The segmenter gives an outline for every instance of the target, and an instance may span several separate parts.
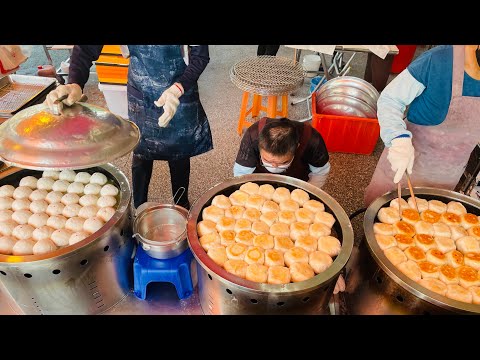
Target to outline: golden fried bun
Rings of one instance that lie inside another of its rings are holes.
[[[303,208],[307,209],[313,212],[314,213],[321,212],[325,211],[325,207],[323,203],[319,201],[315,200],[308,200],[303,204]]]
[[[451,236],[451,231],[449,226],[443,223],[435,223],[433,224],[434,232],[434,236],[439,237],[445,237],[450,238]]]
[[[404,209],[402,212],[402,220],[408,223],[413,225],[420,220],[420,215],[416,210],[410,209]]]
[[[204,220],[208,220],[212,221],[216,223],[220,221],[220,219],[224,217],[225,213],[224,209],[221,209],[215,206],[211,205],[203,209],[202,214],[202,219]]]
[[[314,213],[307,209],[302,208],[295,211],[295,215],[298,222],[304,222],[309,224],[313,223],[314,217],[315,219],[315,213]]]
[[[229,259],[225,261],[224,266],[225,270],[228,272],[241,278],[245,278],[248,265],[245,261],[241,260],[233,260]]]
[[[415,242],[417,247],[421,249],[426,252],[430,249],[436,248],[436,244],[433,236],[424,234],[416,234],[414,237]]]
[[[252,232],[257,235],[264,234],[269,234],[270,230],[270,228],[265,222],[261,221],[256,221],[252,223]]]
[[[476,286],[472,286],[471,288],[470,286],[468,290],[471,292],[472,295],[474,305],[475,304],[479,304],[480,306],[480,287]]]
[[[236,235],[235,240],[239,243],[249,246],[252,246],[253,244],[253,239],[254,239],[256,235],[252,232],[249,230],[242,230],[236,233]]]
[[[248,248],[248,246],[240,243],[235,243],[226,247],[226,252],[228,259],[235,260],[243,260],[245,256],[245,254]]]
[[[285,252],[284,255],[284,259],[285,263],[289,268],[293,263],[300,262],[304,262],[308,263],[309,259],[309,255],[307,251],[305,249],[298,247],[293,247]]]
[[[304,249],[309,253],[316,251],[318,247],[318,242],[317,238],[310,235],[305,235],[307,236],[302,236],[295,242],[295,246],[300,247]]]
[[[383,223],[389,224],[393,224],[401,220],[399,210],[392,207],[384,207],[379,210],[379,211],[377,215],[378,219]]]
[[[303,206],[305,202],[307,202],[310,198],[308,193],[303,190],[299,189],[296,189],[291,192],[291,199],[295,201],[301,206]]]
[[[315,276],[315,274],[312,268],[308,263],[309,262],[296,262],[290,267],[290,271],[291,277],[292,282],[299,282],[307,280]]]
[[[336,238],[332,236],[323,236],[318,239],[318,250],[326,253],[332,257],[336,256],[340,253],[341,249],[341,245],[340,241]]]
[[[274,239],[274,249],[284,252],[285,252],[294,247],[294,243],[289,237],[281,236],[275,236]]]
[[[310,225],[302,222],[295,222],[290,225],[290,238],[295,241],[297,241],[300,237],[304,236],[309,235],[309,229]]]
[[[299,207],[298,203],[293,200],[289,199],[288,199],[279,203],[280,210],[283,211],[292,211],[294,212],[299,209]]]
[[[468,236],[468,232],[462,227],[457,225],[452,225],[454,226],[450,226],[451,234],[451,238],[455,241],[462,237],[467,236]]]
[[[465,265],[469,266],[477,270],[480,270],[480,252],[469,252],[464,255],[464,261]]]
[[[426,255],[424,251],[418,247],[414,246],[410,246],[412,247],[407,248],[404,252],[408,259],[417,262],[426,261]]]
[[[441,214],[447,211],[447,205],[441,201],[435,200],[430,200],[428,201],[429,205],[429,210],[431,210]]]
[[[455,201],[451,201],[447,204],[447,208],[446,212],[454,213],[455,214],[459,216],[463,216],[462,215],[467,213],[467,211],[464,205],[459,202]]]
[[[443,265],[447,263],[447,259],[445,254],[441,251],[438,249],[429,249],[426,253],[426,261],[427,261],[439,266]]]
[[[253,246],[248,248],[245,254],[244,261],[248,263],[249,264],[255,264],[253,263],[260,264],[264,264],[265,259],[264,254],[264,249],[260,247],[256,246]]]
[[[378,234],[374,236],[381,250],[384,250],[391,247],[396,246],[397,246],[397,242],[394,236],[388,235],[380,235]]]
[[[246,209],[250,208],[257,209],[260,213],[260,211],[262,208],[265,201],[265,198],[259,195],[250,195],[247,200],[245,204]]]
[[[265,260],[264,264],[267,266],[284,266],[284,257],[283,252],[273,249],[267,249],[264,254],[265,258]]]
[[[396,234],[396,230],[393,226],[392,224],[376,223],[375,223],[373,227],[374,232],[375,234],[386,235],[394,235]]]
[[[446,284],[457,284],[459,281],[457,273],[455,269],[455,268],[450,265],[446,264],[443,265],[439,267],[439,280],[440,280]]]
[[[271,199],[279,204],[283,201],[291,199],[290,198],[290,190],[284,187],[277,187]]]
[[[398,247],[402,250],[404,250],[411,246],[415,246],[415,241],[413,237],[403,234],[398,234],[394,235],[394,239],[395,239]]]
[[[264,197],[265,199],[270,200],[271,200],[275,191],[275,189],[272,185],[268,184],[262,184],[264,185],[260,185],[259,189],[258,194]]]
[[[480,252],[480,244],[478,240],[474,237],[470,236],[465,236],[455,241],[456,245],[457,250],[458,250],[464,254],[470,252]]]
[[[278,222],[284,223],[289,225],[295,222],[297,222],[297,219],[295,215],[295,212],[291,211],[279,211],[278,214]]]
[[[262,213],[257,209],[251,208],[247,208],[244,212],[242,217],[252,222],[259,220]]]
[[[397,265],[408,260],[406,256],[402,250],[400,248],[396,247],[391,247],[385,250],[384,249],[384,253],[387,258],[392,264],[396,266]]]
[[[228,217],[232,218],[237,220],[242,218],[245,211],[245,208],[242,206],[231,206],[231,207],[225,210],[225,216]]]
[[[450,284],[448,285],[447,286],[447,290],[446,297],[455,300],[467,303],[472,303],[473,299],[473,297],[470,291],[466,289],[459,285],[454,284]]]
[[[217,246],[213,246],[208,249],[207,254],[216,264],[223,267],[225,262],[227,259],[226,249],[224,246],[220,245],[215,245]]]
[[[469,266],[465,265],[456,269],[459,280],[459,284],[464,287],[468,288],[471,286],[479,286],[480,284],[480,279],[477,270]]]
[[[336,221],[334,216],[331,214],[327,212],[317,212],[315,215],[314,222],[318,223],[322,223],[332,228],[335,222]]]
[[[314,223],[310,225],[309,229],[309,233],[310,235],[318,238],[322,236],[327,236],[331,234],[331,228],[324,224],[320,223]]]
[[[399,270],[408,277],[413,280],[417,282],[418,281],[422,278],[422,273],[418,264],[411,260],[409,260],[396,265]]]
[[[232,205],[230,199],[224,195],[218,195],[214,197],[212,201],[212,205],[222,209],[227,209],[231,207]]]
[[[224,231],[227,230],[234,230],[236,222],[236,220],[232,218],[226,217],[222,217],[216,224],[216,228],[218,232]]]
[[[447,291],[447,286],[443,282],[438,279],[430,278],[426,278],[428,279],[422,279],[418,281],[418,285],[419,284],[429,290],[439,294],[445,296],[445,295]]]
[[[271,212],[266,212],[261,215],[260,217],[260,221],[262,221],[265,223],[269,226],[271,226],[277,221],[278,217],[278,216],[277,212],[269,211]]]
[[[426,210],[428,210],[428,201],[424,199],[416,197],[415,198],[418,209],[420,213]],[[407,201],[408,204],[411,209],[417,210],[414,201],[412,197],[409,197]]]
[[[475,238],[480,239],[480,226],[473,226],[467,230],[467,234],[470,236],[474,236]],[[465,236],[467,235],[462,235]]]
[[[258,194],[259,190],[259,185],[255,183],[251,182],[246,182],[248,183],[245,183],[240,186],[240,190],[250,195],[254,195]]]
[[[252,281],[260,283],[265,283],[267,282],[268,274],[268,267],[264,265],[258,264],[252,264],[248,265],[245,278],[250,281]]]
[[[261,235],[256,235],[253,240],[253,246],[262,247],[260,248],[267,249],[273,249],[274,247],[274,237],[268,234],[259,234]]]
[[[245,219],[241,218],[243,219],[238,219],[235,224],[234,231],[238,233],[239,231],[246,230],[251,230],[251,223],[249,220]]]
[[[389,206],[397,211],[398,214],[399,208],[399,198],[394,198],[396,199],[391,200],[389,204]],[[400,210],[402,211],[406,209],[410,209],[410,207],[407,202],[407,201],[402,198],[400,198]]]
[[[287,267],[281,266],[272,266],[268,268],[268,278],[267,282],[270,284],[285,284],[290,283],[291,280],[291,276],[290,271]]]
[[[268,200],[264,202],[261,211],[262,213],[273,212],[271,211],[276,212],[280,211],[280,207],[279,206],[276,202],[269,200]]]
[[[270,235],[275,236],[283,236],[290,237],[290,226],[284,223],[274,223],[274,224],[270,226]]]
[[[220,244],[226,246],[231,245],[235,243],[235,232],[232,230],[224,230],[219,233],[220,239]]]
[[[457,215],[449,212],[446,212],[441,214],[441,217],[439,221],[444,223],[450,226],[459,225],[461,224],[461,220],[460,216]]]
[[[416,231],[416,227],[413,226],[403,221],[399,221],[392,225],[393,226],[397,234],[402,234],[407,235],[412,237],[415,235]],[[416,223],[416,225],[420,224],[422,222],[421,221]]]
[[[438,278],[439,274],[439,266],[432,263],[428,261],[422,261],[424,262],[419,262],[418,264],[419,270],[420,268],[422,278]]]
[[[416,233],[419,234],[423,234],[427,235],[434,236],[434,229],[433,224],[425,221],[423,221],[422,220],[415,223],[414,228]]]
[[[467,213],[461,215],[461,221],[460,225],[466,229],[468,229],[472,227],[477,226],[480,224],[480,222],[477,216],[473,214]]]
[[[424,210],[420,215],[420,219],[425,222],[433,224],[439,222],[441,217],[441,214],[431,210]]]
[[[215,232],[200,236],[199,241],[201,245],[206,251],[212,247],[212,246],[219,245],[221,244],[221,240],[219,234]]]
[[[240,190],[236,190],[229,196],[229,200],[231,201],[232,206],[244,206],[247,200],[248,200],[249,194],[245,192]]]
[[[455,242],[451,238],[447,237],[435,236],[434,239],[436,246],[441,252],[446,253],[450,251],[455,250],[456,248]]]
[[[333,263],[333,259],[327,254],[321,251],[315,251],[309,254],[309,263],[312,268],[316,274],[318,274],[326,270]]]
[[[207,220],[203,220],[197,223],[197,232],[199,237],[213,232],[217,232],[216,227],[216,223],[212,222],[214,221]]]
[[[455,268],[457,268],[463,265],[464,265],[464,256],[460,251],[456,250],[452,250],[452,251],[445,253],[446,261],[447,259],[447,264]]]

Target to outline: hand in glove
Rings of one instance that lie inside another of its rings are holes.
[[[341,292],[345,291],[346,286],[345,281],[342,275],[340,274],[339,278],[338,278],[334,289],[333,294],[338,294],[336,293]]]
[[[79,101],[82,97],[82,89],[78,84],[72,83],[73,84],[62,85],[58,86],[55,90],[53,90],[48,94],[44,103],[56,114],[60,113],[63,104],[70,106]],[[68,94],[68,97],[58,104],[53,103],[60,98]]]
[[[160,127],[166,127],[175,114],[177,110],[179,103],[179,98],[184,92],[182,85],[178,83],[174,83],[171,87],[164,91],[158,100],[153,103],[158,107],[162,107],[163,105],[164,113],[160,117],[158,123]]]
[[[411,138],[403,138],[405,137],[392,140],[392,146],[389,148],[387,158],[391,165],[391,169],[396,172],[393,180],[395,184],[401,180],[406,170],[410,175],[412,172],[414,161],[414,149]]]

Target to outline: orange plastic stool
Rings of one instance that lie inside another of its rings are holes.
[[[262,106],[262,96],[257,94],[253,94],[252,106],[248,109],[247,109],[251,92],[244,91],[242,101],[237,131],[240,136],[244,129],[252,125],[254,121],[259,119],[260,110],[261,111],[265,112],[268,118],[284,117],[288,117],[288,95],[281,95],[281,110],[277,110],[278,96],[272,95],[267,97],[267,106]],[[250,113],[252,121],[248,121],[247,118]]]

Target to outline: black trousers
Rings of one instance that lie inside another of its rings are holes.
[[[279,49],[280,45],[258,45],[257,52],[257,56],[266,55],[276,56],[277,53]]]
[[[135,208],[138,208],[140,205],[148,200],[148,190],[152,174],[153,166],[153,160],[144,160],[134,154],[132,162],[132,176],[133,198]],[[187,209],[191,208],[188,198],[189,179],[190,171],[190,158],[186,158],[184,159],[168,161],[170,173],[172,196],[176,193],[179,188],[184,187],[186,191],[179,197],[181,190],[175,199],[177,204]]]

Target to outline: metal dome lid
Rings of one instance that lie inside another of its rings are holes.
[[[11,118],[0,125],[0,159],[9,165],[27,169],[40,170],[46,170],[83,169],[108,163],[132,151],[138,144],[140,137],[140,130],[135,124],[116,115],[103,108],[94,105],[83,103],[77,103],[69,107],[64,107],[60,115],[56,115],[44,104],[34,105],[19,112]]]

